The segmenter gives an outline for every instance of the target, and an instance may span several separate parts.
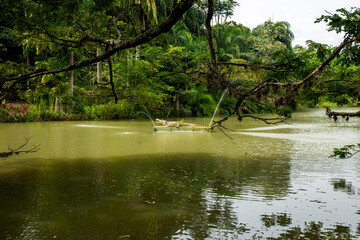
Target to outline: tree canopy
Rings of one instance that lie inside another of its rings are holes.
[[[213,112],[217,101],[224,90],[228,89],[229,95],[221,107],[223,112],[227,111],[229,115],[213,124],[219,128],[229,116],[236,115],[240,121],[243,117],[255,117],[252,113],[270,112],[279,116],[261,121],[275,123],[291,116],[292,111],[299,105],[310,106],[328,103],[340,105],[357,105],[359,101],[359,59],[360,9],[355,7],[349,10],[343,9],[319,17],[316,22],[324,21],[329,25],[329,31],[344,32],[344,42],[335,47],[309,41],[306,46],[292,46],[293,34],[289,23],[282,21],[274,23],[271,19],[252,29],[229,20],[237,3],[230,0],[198,2],[192,0],[170,1],[151,0],[143,1],[102,0],[62,1],[55,0],[45,1],[34,0],[10,2],[6,0],[0,4],[1,21],[0,36],[0,100],[2,104],[13,102],[23,102],[37,106],[47,111],[59,112],[59,103],[66,109],[55,118],[72,115],[82,119],[91,119],[96,105],[121,105],[120,109],[133,109],[121,117],[132,117],[145,105],[158,114],[164,116],[208,115]],[[9,112],[16,110],[4,107],[0,111],[11,119]],[[18,115],[17,119],[30,120]],[[68,82],[72,73],[73,83]],[[114,113],[110,118],[120,117]],[[73,87],[73,94],[68,93]]]

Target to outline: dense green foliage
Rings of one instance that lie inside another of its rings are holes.
[[[333,157],[343,159],[351,158],[354,155],[360,152],[360,143],[359,143],[355,145],[354,144],[350,145],[346,145],[340,148],[334,148],[333,150],[333,154],[328,157]]]
[[[27,121],[73,119],[107,119],[135,117],[145,106],[159,116],[202,116],[212,114],[227,83],[237,91],[257,90],[242,99],[240,110],[245,113],[270,112],[288,117],[298,104],[308,106],[331,105],[359,105],[359,98],[360,50],[357,40],[351,43],[310,83],[290,98],[288,90],[262,87],[256,87],[266,83],[294,83],[305,78],[333,52],[334,47],[309,41],[307,46],[291,46],[294,36],[288,23],[268,21],[251,30],[239,23],[227,21],[237,3],[232,0],[216,1],[213,22],[213,33],[217,62],[217,80],[214,84],[207,39],[204,23],[208,4],[197,2],[169,31],[139,46],[118,52],[104,61],[73,70],[74,80],[70,84],[68,71],[31,78],[26,81],[6,80],[29,72],[61,68],[69,64],[69,55],[74,54],[76,63],[104,53],[123,41],[131,39],[153,27],[168,17],[178,1],[172,0],[148,0],[143,2],[118,0],[44,1],[11,1],[3,1],[0,5],[0,70],[2,74],[0,81],[0,99],[2,103],[17,102],[32,104],[26,117],[12,117],[4,111],[0,112],[0,121]],[[326,21],[332,31],[345,32],[345,40],[359,37],[359,8],[350,10],[340,9],[337,14],[320,17],[317,21]],[[230,91],[221,107],[222,112],[233,110],[242,95],[234,91]]]

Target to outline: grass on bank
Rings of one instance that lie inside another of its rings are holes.
[[[44,104],[33,105],[25,104],[14,103],[4,104],[0,105],[0,122],[23,122],[46,121],[80,120],[102,120],[121,119],[125,119],[132,118],[135,114],[135,106],[125,102],[122,102],[118,104],[106,105],[100,105],[86,106],[81,109],[75,111],[71,109],[60,109],[55,111],[54,107],[48,107]]]
[[[71,106],[68,104],[63,104],[63,106],[56,110],[53,105],[49,106],[45,101],[40,101],[38,105],[33,105],[21,103],[12,103],[0,104],[0,122],[25,122],[48,121],[61,121],[96,120],[106,120],[123,119],[146,118],[145,110],[143,106],[140,106],[129,101],[123,100],[116,104],[109,104],[85,106],[82,103]],[[182,108],[178,110],[167,108],[161,108],[157,109],[149,109],[151,116],[161,118],[194,116],[192,111],[190,109]],[[352,106],[359,106],[358,102],[346,105],[346,106],[323,100],[315,105],[301,104],[297,105],[296,109],[317,108],[323,108],[328,107],[330,108]],[[224,109],[219,110],[224,113]]]

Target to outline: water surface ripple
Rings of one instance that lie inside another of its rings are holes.
[[[323,109],[297,112],[287,124],[268,126],[258,121],[246,120],[240,123],[233,119],[226,123],[233,141],[220,132],[210,133],[157,133],[152,131],[152,123],[148,121],[57,122],[9,124],[0,124],[0,152],[21,145],[26,137],[32,136],[31,144],[42,144],[38,153],[16,155],[0,160],[0,239],[204,239],[360,239],[360,154],[346,160],[328,158],[333,148],[360,142],[359,118],[352,119],[348,122],[340,119],[336,124],[327,118]],[[205,118],[185,119],[206,126],[211,119]]]

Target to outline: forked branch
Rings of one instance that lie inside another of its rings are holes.
[[[282,116],[270,118],[259,117],[251,115],[244,115],[240,117],[245,118],[251,118],[253,119],[262,121],[267,124],[277,124],[285,122],[285,121],[290,118],[284,117],[280,117]]]
[[[8,151],[4,152],[0,152],[0,158],[3,158],[8,157],[13,155],[17,155],[21,153],[32,153],[36,152],[40,150],[40,145],[35,145],[33,144],[31,148],[25,149],[29,142],[32,137],[25,137],[25,143],[14,149],[9,146],[8,147]]]

